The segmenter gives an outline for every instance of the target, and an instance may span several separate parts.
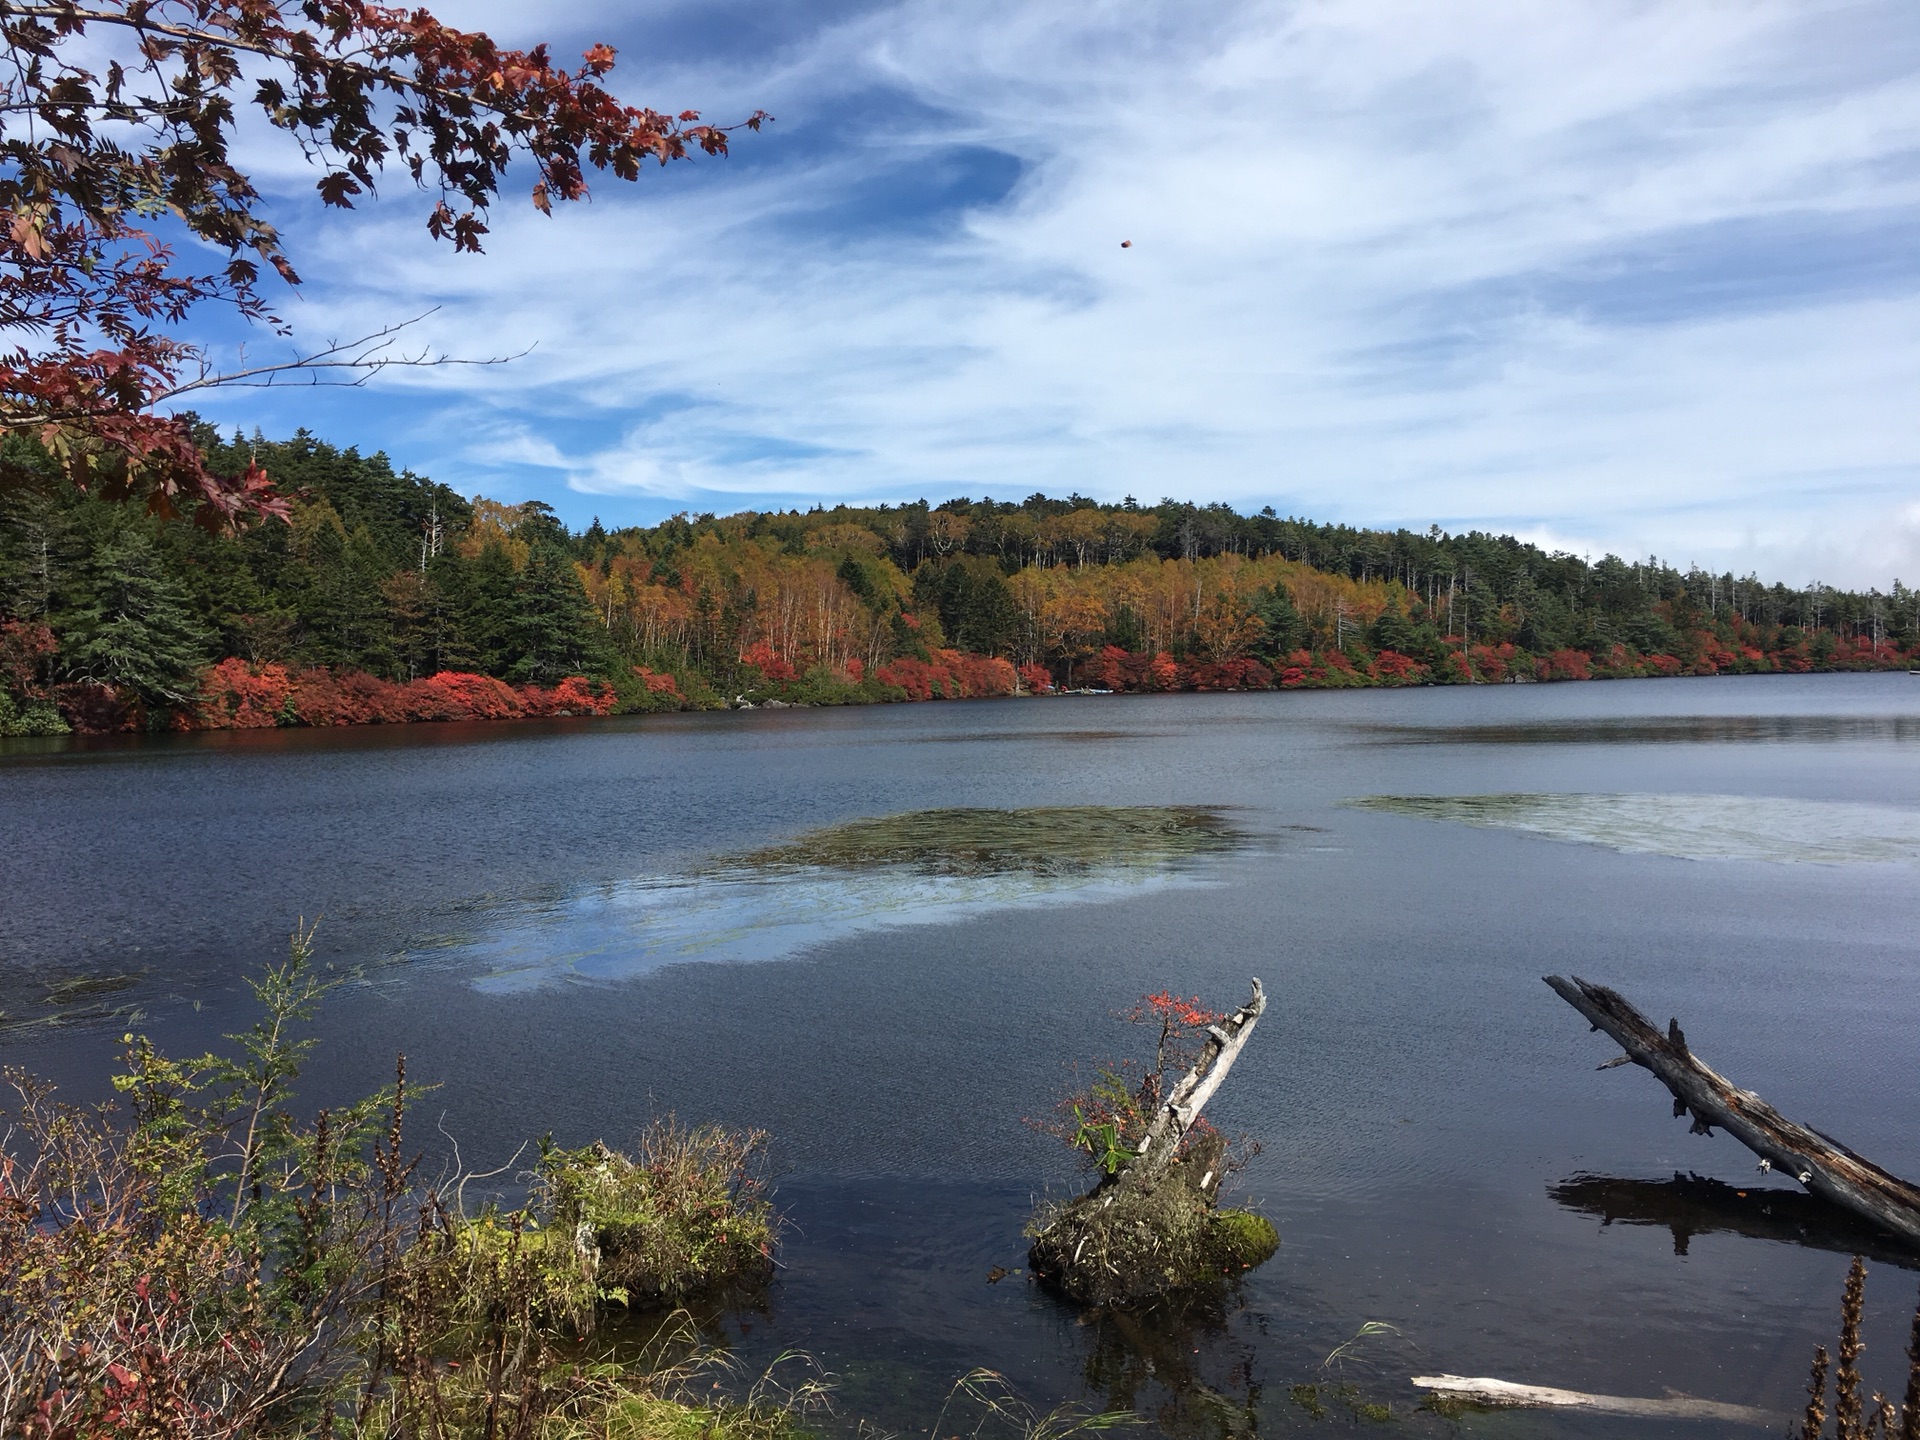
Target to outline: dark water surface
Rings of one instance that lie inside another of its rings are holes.
[[[320,955],[357,976],[329,1005],[307,1096],[324,1104],[376,1085],[404,1049],[411,1076],[444,1082],[425,1105],[476,1169],[502,1164],[526,1136],[620,1143],[656,1110],[771,1129],[792,1226],[767,1310],[723,1322],[748,1369],[799,1346],[840,1377],[841,1418],[923,1433],[955,1378],[976,1365],[1003,1372],[1032,1403],[1127,1404],[1171,1434],[1307,1431],[1364,1425],[1347,1402],[1389,1404],[1406,1434],[1603,1436],[1652,1433],[1646,1422],[1417,1414],[1409,1375],[1446,1371],[1637,1396],[1677,1392],[1795,1412],[1813,1342],[1832,1339],[1848,1249],[1870,1252],[1868,1382],[1895,1391],[1917,1275],[1871,1236],[1827,1229],[1801,1199],[1769,1200],[1735,1141],[1691,1136],[1644,1071],[1593,1069],[1613,1053],[1538,978],[1569,971],[1619,988],[1737,1082],[1898,1172],[1920,1176],[1920,682],[1894,675],[1727,679],[1332,694],[1082,698],[534,724],[238,734],[82,745],[0,741],[0,1057],[95,1094],[129,1023],[182,1050],[245,1023],[240,976],[280,949],[296,916],[321,917]],[[1279,1224],[1283,1249],[1221,1306],[1087,1320],[994,1266],[1019,1268],[1031,1200],[1075,1182],[1070,1157],[1020,1124],[1060,1093],[1069,1061],[1122,1052],[1137,1038],[1110,1013],[1163,986],[1231,1004],[1257,973],[1274,1003],[1213,1113],[1265,1142],[1240,1191]],[[790,844],[826,827],[927,809],[1032,807],[1097,818],[1087,807],[1183,807],[1202,840],[1023,842],[1013,861],[950,863],[860,826]],[[1369,1320],[1392,1326],[1324,1362]],[[880,865],[846,854],[881,835]]]

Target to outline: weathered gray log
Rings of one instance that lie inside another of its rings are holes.
[[[1824,1134],[1785,1118],[1753,1092],[1740,1090],[1692,1054],[1676,1019],[1664,1036],[1618,992],[1580,979],[1549,976],[1544,980],[1596,1028],[1616,1040],[1626,1053],[1618,1059],[1638,1064],[1656,1076],[1674,1096],[1674,1116],[1692,1115],[1692,1132],[1711,1135],[1713,1125],[1723,1128],[1760,1157],[1763,1170],[1778,1169],[1822,1198],[1862,1216],[1912,1244],[1920,1245],[1920,1187],[1889,1173]]]
[[[1208,1026],[1208,1038],[1198,1058],[1157,1109],[1132,1157],[1121,1163],[1112,1177],[1113,1183],[1131,1188],[1150,1187],[1173,1162],[1181,1143],[1225,1079],[1265,1010],[1266,998],[1259,978],[1252,978],[1250,999],[1220,1025]],[[1197,1187],[1209,1194],[1217,1187],[1217,1176],[1209,1175]]]
[[[1654,1419],[1698,1419],[1772,1427],[1783,1425],[1789,1418],[1779,1413],[1751,1407],[1677,1396],[1663,1399],[1611,1396],[1522,1384],[1489,1378],[1445,1375],[1412,1378],[1411,1384],[1434,1392],[1434,1398],[1494,1408],[1547,1408]]]

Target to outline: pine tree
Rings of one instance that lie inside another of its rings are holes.
[[[106,539],[91,556],[71,609],[60,618],[63,668],[73,679],[95,681],[136,695],[151,715],[190,704],[199,689],[199,671],[208,658],[211,637],[195,618],[183,587],[170,575],[150,538],[131,529]]]
[[[536,543],[515,585],[513,613],[508,627],[513,653],[505,674],[514,681],[550,685],[565,677],[603,668],[601,627],[596,624],[583,586],[570,556],[558,544]]]

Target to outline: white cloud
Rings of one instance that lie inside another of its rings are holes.
[[[1534,6],[1384,0],[1190,5],[897,3],[815,31],[774,51],[641,71],[644,92],[728,115],[763,105],[782,116],[775,140],[741,139],[741,159],[655,173],[550,221],[504,204],[483,261],[429,246],[411,194],[323,227],[296,257],[313,283],[295,318],[308,333],[351,334],[437,301],[431,338],[467,356],[539,347],[510,368],[393,373],[382,386],[406,398],[407,442],[372,436],[418,469],[713,506],[712,496],[1019,496],[1036,489],[1226,500],[1352,522],[1504,527],[1801,579],[1870,583],[1920,574],[1915,522],[1894,520],[1920,474],[1920,284],[1885,254],[1920,198],[1920,42],[1902,3],[1682,6],[1584,0]],[[1010,193],[904,220],[896,213],[960,145],[1016,156],[1024,169]],[[607,7],[588,21],[636,56],[645,17]]]

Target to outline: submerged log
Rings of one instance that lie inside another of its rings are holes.
[[[1710,1136],[1715,1125],[1726,1130],[1761,1158],[1761,1170],[1779,1170],[1819,1197],[1855,1213],[1912,1245],[1920,1246],[1920,1187],[1889,1173],[1824,1134],[1785,1118],[1753,1092],[1740,1090],[1692,1054],[1676,1019],[1664,1035],[1616,991],[1578,979],[1549,976],[1544,981],[1602,1032],[1618,1042],[1626,1053],[1606,1065],[1631,1062],[1651,1071],[1674,1096],[1674,1116],[1692,1115],[1692,1132]]]
[[[1522,1384],[1492,1378],[1443,1375],[1411,1378],[1412,1385],[1433,1391],[1435,1400],[1491,1408],[1547,1408],[1660,1420],[1695,1419],[1773,1427],[1784,1425],[1788,1416],[1758,1408],[1677,1396],[1660,1399],[1612,1396]]]
[[[1214,1133],[1180,1149],[1245,1046],[1267,1002],[1257,977],[1247,1003],[1210,1031],[1198,1059],[1157,1108],[1135,1150],[1082,1197],[1037,1216],[1030,1230],[1029,1264],[1034,1273],[1083,1303],[1102,1305],[1136,1301],[1232,1277],[1271,1257],[1279,1242],[1276,1230],[1260,1215],[1216,1209],[1215,1200],[1225,1169],[1225,1138]]]

